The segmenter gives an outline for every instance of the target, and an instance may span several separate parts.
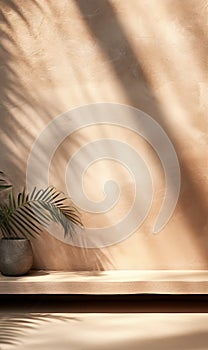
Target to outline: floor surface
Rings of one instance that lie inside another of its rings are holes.
[[[93,350],[132,350],[208,350],[208,314],[196,313],[164,313],[122,313],[118,314],[114,313],[23,313],[8,314],[0,313],[0,350],[10,349],[21,350]]]
[[[2,295],[0,299],[0,350],[100,350],[208,350],[208,295],[184,295],[180,296],[160,295],[103,296],[89,296],[21,295]]]

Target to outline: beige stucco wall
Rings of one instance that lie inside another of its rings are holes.
[[[169,269],[204,269],[208,267],[208,233],[207,208],[208,180],[207,176],[208,160],[207,152],[208,70],[208,32],[207,28],[208,2],[204,0],[99,0],[83,0],[77,1],[67,0],[34,0],[30,1],[16,0],[2,0],[1,5],[1,36],[0,93],[1,105],[0,166],[18,187],[24,184],[28,157],[33,143],[47,123],[66,111],[89,103],[104,102],[120,103],[136,107],[147,113],[161,125],[175,146],[181,169],[181,192],[175,212],[168,223],[158,235],[152,235],[152,226],[160,208],[164,194],[164,177],[161,165],[153,149],[140,137],[131,131],[117,127],[88,127],[72,135],[62,143],[55,153],[51,163],[50,182],[65,191],[64,171],[70,156],[86,143],[103,135],[126,142],[139,151],[149,165],[154,183],[154,199],[150,213],[139,229],[122,242],[102,249],[92,249],[84,250],[61,242],[46,232],[33,243],[35,258],[34,266],[39,268],[60,269]],[[81,212],[85,226],[98,227],[111,225],[128,211],[133,199],[134,182],[125,168],[115,162],[105,161],[102,165],[94,164],[87,174],[84,185],[89,198],[101,201],[105,176],[113,176],[120,185],[122,195],[116,206],[106,214],[98,215]],[[41,167],[36,171],[41,174]]]

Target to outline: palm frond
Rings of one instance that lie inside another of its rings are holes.
[[[76,225],[82,226],[79,214],[75,207],[66,203],[67,199],[62,192],[57,191],[54,187],[48,187],[45,189],[38,190],[34,188],[31,194],[27,194],[25,189],[16,196],[14,194],[12,190],[8,197],[8,204],[4,204],[0,205],[0,228],[3,236],[9,237],[12,235],[25,237],[30,236],[34,236],[40,233],[41,227],[47,227],[50,222],[57,222],[63,227],[65,235],[72,234]]]

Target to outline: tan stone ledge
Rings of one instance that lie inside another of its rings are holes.
[[[137,294],[146,293],[169,294],[208,294],[208,270],[118,270],[97,272],[89,271],[63,272],[65,271],[48,271],[42,270],[40,271],[31,271],[27,276],[13,277],[9,277],[0,275],[0,294],[98,294],[102,295],[123,294]]]

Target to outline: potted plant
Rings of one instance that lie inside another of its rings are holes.
[[[76,225],[82,225],[78,212],[72,205],[67,204],[67,199],[62,192],[57,191],[54,187],[50,186],[44,189],[36,189],[35,187],[31,193],[26,193],[25,188],[15,196],[12,186],[6,180],[3,172],[0,172],[0,192],[5,191],[5,195],[0,202],[0,233],[2,238],[0,240],[0,272],[5,275],[16,276],[26,274],[32,266],[33,260],[32,248],[29,238],[34,237],[41,233],[41,228],[46,227],[52,221],[61,224],[64,230],[65,235],[72,234]]]

